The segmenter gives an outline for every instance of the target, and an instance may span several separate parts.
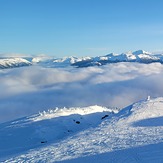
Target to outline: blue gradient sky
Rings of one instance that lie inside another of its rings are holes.
[[[103,55],[111,52],[115,52],[117,53],[142,49],[149,51],[163,51],[163,0],[0,0],[0,53],[14,53],[31,54],[35,55],[40,54],[45,54],[57,56],[68,56],[72,55],[79,56],[90,56]]]

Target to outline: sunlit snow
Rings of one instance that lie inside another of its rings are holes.
[[[111,160],[116,163],[123,162],[137,162],[159,162],[163,161],[162,152],[163,146],[162,141],[163,143],[163,98],[157,98],[155,99],[147,100],[136,103],[130,106],[125,108],[118,113],[117,114],[113,114],[101,120],[99,115],[95,117],[97,118],[93,118],[94,122],[98,121],[98,125],[94,125],[90,128],[88,123],[85,123],[85,129],[72,134],[68,137],[61,137],[65,139],[58,139],[54,136],[48,136],[52,133],[54,134],[49,126],[49,122],[42,119],[42,125],[35,128],[36,130],[36,134],[39,135],[41,134],[45,136],[39,141],[44,143],[46,145],[41,145],[37,144],[37,148],[32,150],[28,151],[24,147],[24,152],[19,154],[17,152],[17,156],[12,157],[3,162],[19,162],[23,161],[32,162],[54,162],[58,161],[69,162],[93,162],[108,162]],[[76,124],[72,125],[70,121],[65,123],[67,127],[71,127],[72,130],[75,130],[76,126],[78,126],[78,130],[84,121],[78,117],[82,121],[81,124]],[[58,123],[58,128],[54,131],[58,132],[67,131],[67,128],[62,127]],[[1,129],[1,132],[7,131],[12,134],[11,130],[5,124],[3,129]],[[60,117],[59,122],[63,125],[65,121],[65,117]],[[19,125],[22,124],[27,120],[23,119],[15,124]],[[31,135],[30,139],[33,139],[33,143],[38,140],[33,137],[37,135]],[[17,126],[17,132],[21,131],[22,126]],[[26,129],[31,130],[31,128],[28,128],[29,124],[27,124]],[[87,120],[91,119],[91,113]],[[8,144],[8,151],[10,148],[10,144]],[[19,136],[23,135],[23,133],[19,133]],[[85,119],[87,117],[83,116],[81,117]],[[154,149],[158,151],[155,154]],[[52,121],[51,124],[55,123],[55,121]],[[70,135],[68,131],[66,135]],[[74,120],[77,117],[73,116]],[[10,140],[8,135],[8,142]],[[56,139],[58,141],[53,143]],[[101,122],[99,124],[99,118]],[[15,137],[9,137],[12,139]],[[22,139],[20,136],[20,142]],[[27,144],[21,145],[26,146]],[[2,141],[3,136],[1,136]],[[3,150],[0,151],[3,153]],[[90,109],[88,106],[88,110]]]

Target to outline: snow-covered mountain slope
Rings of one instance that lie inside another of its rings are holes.
[[[92,59],[76,62],[73,64],[72,65],[79,67],[85,67],[97,65],[98,66],[103,65],[109,63],[126,62],[132,62],[147,63],[158,62],[163,63],[163,57],[162,59],[163,54],[158,55],[156,54],[152,54],[148,52],[141,50],[137,50],[139,51],[125,53],[119,54],[110,53],[110,54],[104,56],[94,57],[90,58]]]
[[[111,162],[118,163],[129,163],[133,162],[150,163],[163,162],[163,157],[162,153],[163,149],[163,97],[154,99],[150,99],[136,103],[123,109],[116,114],[112,114],[107,108],[97,107],[98,106],[81,109],[71,109],[68,113],[65,109],[56,111],[49,111],[49,113],[44,113],[15,121],[1,125],[1,129],[0,142],[2,147],[0,151],[1,155],[1,162],[11,163],[14,162],[51,162],[80,163],[84,162],[105,163]],[[13,156],[9,154],[16,154]]]
[[[53,67],[64,67],[71,66],[80,67],[99,66],[110,63],[125,62],[132,62],[147,63],[158,62],[163,63],[163,54],[153,54],[149,52],[147,52],[143,50],[138,50],[138,51],[119,54],[117,54],[111,53],[104,56],[90,57],[81,57],[81,58],[70,56],[72,57],[56,58],[49,58],[49,59],[46,57],[38,57],[32,59],[33,63],[44,64],[44,66]]]
[[[163,54],[153,54],[149,52],[147,52],[143,50],[138,50],[138,51],[119,54],[117,54],[111,53],[104,56],[90,57],[82,57],[80,58],[71,56],[71,57],[56,58],[48,57],[36,57],[32,59],[32,61],[33,63],[49,67],[64,67],[71,66],[80,67],[99,66],[110,63],[125,62],[132,62],[147,63],[158,62],[163,63]]]
[[[0,59],[0,69],[8,68],[12,68],[17,67],[27,66],[32,65],[30,64],[32,63],[27,60],[23,58],[8,58],[4,59]]]
[[[34,148],[38,147],[42,147],[42,144],[50,144],[56,142],[83,130],[90,128],[95,127],[100,124],[103,119],[117,111],[118,110],[112,110],[104,107],[96,106],[91,106],[84,108],[66,108],[60,109],[56,108],[55,110],[50,110],[47,112],[42,112],[38,114],[33,116],[20,119],[7,123],[0,125],[0,157],[5,157],[9,155],[18,153]]]
[[[72,57],[67,57],[59,58],[44,56],[34,57],[16,58],[12,58],[0,59],[0,68],[6,68],[19,67],[33,64],[34,65],[38,65],[46,67],[54,67],[60,68],[70,66],[80,67],[99,66],[104,65],[109,63],[126,62],[130,62],[149,63],[158,62],[163,63],[163,54],[152,54],[152,53],[141,50],[139,50],[134,52],[130,52],[119,54],[117,54],[111,53],[104,56],[90,57],[81,57],[81,58],[70,56]]]

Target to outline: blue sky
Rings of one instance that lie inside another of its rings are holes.
[[[163,8],[162,10],[163,0],[0,0],[0,54],[9,53],[32,54],[32,55],[43,54],[58,56],[68,56],[72,55],[77,56],[88,56],[104,55],[111,52],[119,53],[133,50],[143,49],[149,51],[163,51]]]

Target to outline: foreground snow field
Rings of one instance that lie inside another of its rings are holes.
[[[92,162],[97,163],[101,162],[125,163],[137,162],[144,163],[154,163],[163,162],[163,99],[161,96],[160,98],[150,99],[138,102],[119,111],[115,109],[111,109],[98,106],[94,106],[82,108],[57,109],[44,112],[32,116],[1,124],[0,127],[0,161],[5,163],[22,162],[62,162],[66,163],[73,162]]]

